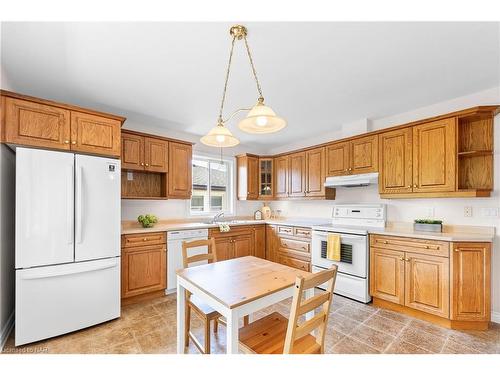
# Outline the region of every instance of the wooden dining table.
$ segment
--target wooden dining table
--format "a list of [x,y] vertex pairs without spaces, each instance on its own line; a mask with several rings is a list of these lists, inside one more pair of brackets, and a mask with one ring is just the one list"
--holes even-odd
[[[293,296],[296,277],[309,275],[311,273],[252,256],[247,256],[224,261],[177,270],[177,353],[181,354],[185,352],[185,339],[184,330],[185,326],[186,290],[190,292],[217,311],[226,318],[227,326],[227,354],[237,354],[239,345],[239,319],[285,299]],[[312,297],[314,292],[312,289],[305,292],[307,298]]]

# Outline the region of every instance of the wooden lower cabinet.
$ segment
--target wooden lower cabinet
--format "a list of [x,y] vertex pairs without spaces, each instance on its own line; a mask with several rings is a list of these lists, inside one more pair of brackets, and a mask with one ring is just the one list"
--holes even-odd
[[467,329],[487,329],[490,318],[490,291],[491,243],[452,243],[450,248],[449,244],[443,241],[435,241],[407,238],[370,235],[370,292],[376,305],[393,309],[452,328]]
[[143,234],[122,235],[121,281],[121,298],[125,300],[157,292],[163,293],[166,288],[167,251],[164,232]]
[[303,228],[280,225],[267,225],[266,251],[267,255],[267,259],[282,264],[295,268],[310,272],[311,270],[311,257],[310,250],[311,232],[310,228]]
[[272,261],[276,262],[276,255],[278,239],[277,232],[277,226],[275,225],[271,225],[267,224],[266,227],[266,246],[265,244],[266,252],[266,259]]
[[370,252],[370,294],[374,297],[380,298],[398,304],[403,305],[405,296],[404,291],[404,252],[371,247]]
[[489,321],[491,312],[490,311],[491,298],[490,291],[491,265],[491,243],[454,243],[451,255],[451,273],[453,281],[451,285],[451,318],[455,320]]
[[244,226],[235,226],[228,232],[222,232],[217,228],[210,229],[209,233],[209,237],[215,239],[217,256],[217,260],[220,261],[247,256],[254,256],[262,258],[265,258],[266,246],[266,230],[265,225],[246,225]]
[[430,256],[412,253],[406,253],[405,264],[405,306],[409,307],[435,315],[447,318],[449,317],[449,259],[435,256]]

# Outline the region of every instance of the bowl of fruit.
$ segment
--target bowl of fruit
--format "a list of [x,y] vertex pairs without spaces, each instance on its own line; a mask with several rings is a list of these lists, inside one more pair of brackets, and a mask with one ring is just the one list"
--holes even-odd
[[138,216],[138,221],[143,227],[144,228],[151,228],[156,224],[158,220],[156,216],[151,214],[145,214],[147,215],[142,215]]

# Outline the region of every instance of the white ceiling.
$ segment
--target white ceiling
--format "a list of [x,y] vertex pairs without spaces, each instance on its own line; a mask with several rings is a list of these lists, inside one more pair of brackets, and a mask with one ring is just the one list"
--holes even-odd
[[[500,85],[500,53],[499,23],[443,23],[245,23],[249,30],[248,38],[267,104],[288,121],[288,128],[274,135],[250,135],[239,132],[234,119],[229,126],[244,144],[263,147],[268,149],[334,130],[342,125],[363,118],[380,118]],[[228,32],[231,23],[1,23],[2,70],[13,90],[20,92],[112,112],[128,117],[130,122],[203,135],[214,125],[217,117],[230,43]],[[237,42],[226,103],[226,115],[236,108],[252,106],[258,97],[242,42]]]

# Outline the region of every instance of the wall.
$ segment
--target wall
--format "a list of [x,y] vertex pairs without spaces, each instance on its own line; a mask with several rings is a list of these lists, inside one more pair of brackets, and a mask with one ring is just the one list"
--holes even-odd
[[[495,117],[494,150],[494,183],[495,189],[490,198],[460,199],[456,198],[438,199],[399,199],[383,200],[379,198],[377,186],[337,189],[337,196],[335,201],[326,202],[322,201],[276,201],[271,203],[271,208],[275,210],[280,209],[283,216],[292,217],[303,216],[327,219],[331,217],[332,208],[335,204],[350,203],[387,203],[388,221],[402,221],[409,222],[418,217],[428,217],[429,208],[434,211],[433,217],[443,219],[446,224],[463,225],[494,226],[496,234],[493,247],[492,262],[492,318],[500,323],[500,217],[482,217],[481,208],[486,207],[500,208],[500,130],[500,114]],[[387,118],[371,120],[371,130],[379,129],[474,106],[490,104],[500,104],[500,87],[481,92]],[[473,217],[464,217],[464,206],[472,207]],[[337,139],[324,137],[323,142],[329,139]],[[283,147],[279,151],[284,152]]]

